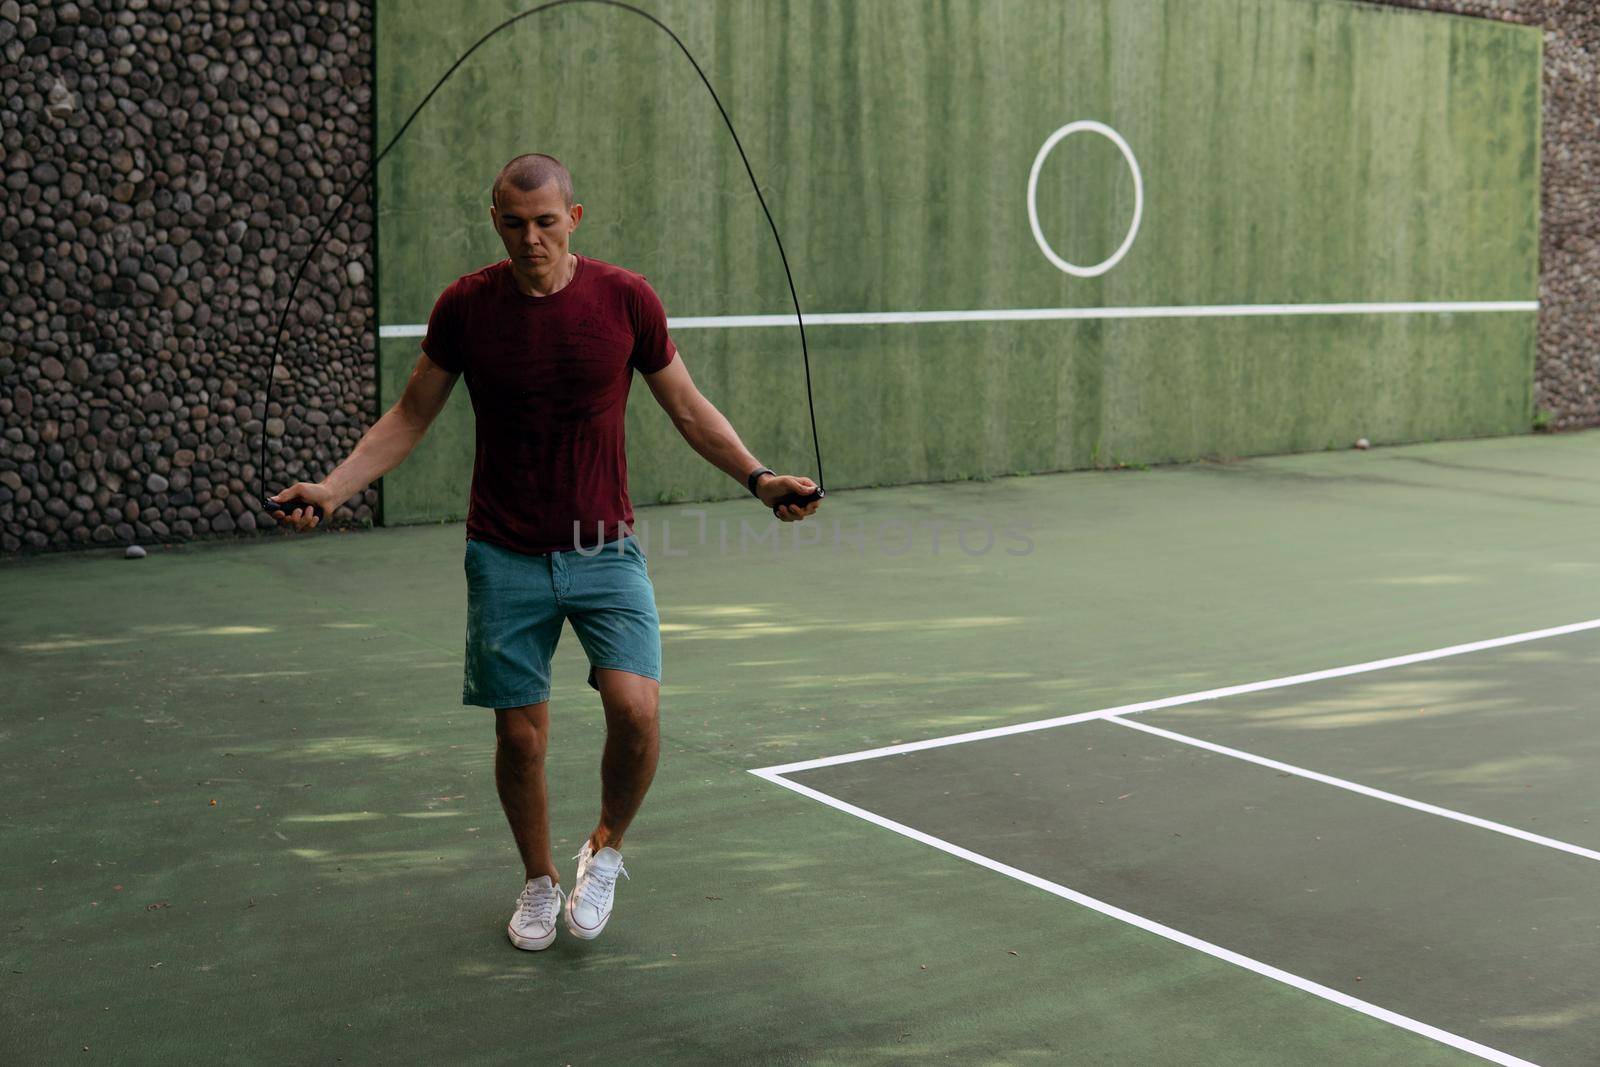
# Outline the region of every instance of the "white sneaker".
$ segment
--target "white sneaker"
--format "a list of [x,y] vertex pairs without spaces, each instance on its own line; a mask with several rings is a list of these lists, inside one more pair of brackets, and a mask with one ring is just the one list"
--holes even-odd
[[517,900],[516,907],[507,929],[509,940],[520,949],[535,951],[549,947],[556,935],[556,919],[563,893],[559,887],[553,885],[547,874],[536,879],[529,879]]
[[582,850],[575,858],[578,862],[574,891],[566,900],[565,911],[567,927],[571,935],[584,939],[598,938],[612,913],[617,874],[629,877],[623,866],[621,854],[609,846],[593,852],[592,841],[586,841]]

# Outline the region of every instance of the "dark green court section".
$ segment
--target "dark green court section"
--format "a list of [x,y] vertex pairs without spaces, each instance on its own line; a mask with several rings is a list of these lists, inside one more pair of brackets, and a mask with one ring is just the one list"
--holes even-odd
[[[461,524],[170,548],[134,562],[97,552],[0,564],[0,911],[0,1059],[9,1062],[610,1062],[1251,1064],[1464,1064],[1472,1059],[1079,907],[1039,908],[1040,893],[756,779],[750,768],[1295,673],[1594,617],[1600,435],[1584,433],[1307,455],[1144,471],[1094,472],[833,494],[802,529],[825,537],[809,549],[737,544],[742,522],[760,531],[769,515],[747,499],[706,505],[707,546],[687,508],[648,508],[650,563],[666,633],[662,768],[625,847],[630,874],[603,940],[520,954],[503,938],[520,872],[493,787],[489,712],[459,706],[465,608]],[[601,715],[571,634],[557,653],[549,771],[561,871],[596,817]],[[1489,719],[1460,715],[1462,737],[1434,766],[1471,771],[1505,736]],[[961,519],[1002,532],[992,551],[967,556],[955,541]],[[896,523],[946,523],[935,555],[930,527],[900,556]],[[832,545],[831,521],[869,533],[861,551]],[[1359,743],[1329,736],[1328,761]]]
[[[1587,1009],[1600,969],[1592,950],[1600,929],[1594,906],[1600,864],[1109,723],[1087,723],[796,773],[793,780],[894,821],[1254,959],[1492,1048],[1542,1064],[1588,1064],[1600,1042],[1600,1019]],[[1079,906],[1037,891],[1039,910]],[[1592,785],[1577,798],[1592,805],[1600,790]]]
[[[684,37],[725,99],[783,234],[804,308],[820,312],[1537,299],[1541,36],[1530,27],[1321,0],[1017,0],[1013,2],[640,0]],[[836,488],[1227,455],[1518,432],[1529,425],[1536,314],[1518,313],[815,328],[812,375],[827,480]],[[783,313],[791,308],[779,259],[734,147],[694,72],[670,40],[637,16],[579,4],[532,18],[485,45],[424,111],[380,169],[380,319],[386,327],[421,324],[450,280],[504,256],[487,218],[489,184],[503,161],[525,150],[551,151],[571,165],[587,212],[573,247],[646,273],[675,317]],[[1145,181],[1144,219],[1128,256],[1100,278],[1071,278],[1043,257],[1029,230],[1025,188],[1036,152],[1053,131],[1079,118],[1106,122],[1129,141]],[[792,330],[678,330],[688,367],[762,460],[782,470],[814,467],[798,342]],[[1132,173],[1107,139],[1080,133],[1059,144],[1041,171],[1040,226],[1059,253],[1084,265],[1111,255],[1133,219]],[[458,54],[517,5],[500,0],[448,17],[418,0],[385,0],[377,17],[379,141],[386,140]],[[384,480],[384,519],[391,524],[462,516],[474,440],[464,387],[410,463]],[[684,445],[641,384],[629,419],[631,488],[636,503],[737,496],[739,487],[709,467],[681,467]],[[382,403],[393,402],[418,354],[416,337],[389,337],[380,344]]]
[[[1139,721],[1593,849],[1600,849],[1600,788],[1593,770],[1600,765],[1600,721],[1594,697],[1600,674],[1600,636],[1591,631],[1277,690],[1140,713]],[[1464,575],[1434,572],[1415,575],[1415,584],[1471,581]],[[1397,651],[1409,638],[1396,634]]]

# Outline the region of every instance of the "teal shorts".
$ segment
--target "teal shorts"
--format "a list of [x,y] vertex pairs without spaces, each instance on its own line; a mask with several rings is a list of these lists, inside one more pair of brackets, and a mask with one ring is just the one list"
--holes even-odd
[[587,682],[597,690],[596,668],[618,669],[660,681],[662,658],[658,615],[646,557],[631,533],[589,555],[576,549],[531,556],[479,540],[468,539],[464,562],[468,594],[463,704],[501,709],[536,704],[550,698],[552,658],[565,620],[570,620],[591,665]]

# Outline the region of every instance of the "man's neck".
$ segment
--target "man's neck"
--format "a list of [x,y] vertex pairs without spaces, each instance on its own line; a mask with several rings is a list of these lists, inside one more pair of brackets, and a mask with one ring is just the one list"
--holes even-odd
[[575,255],[569,252],[562,260],[554,264],[544,273],[519,268],[515,260],[512,261],[513,274],[520,291],[527,295],[542,297],[552,295],[570,283],[576,271],[577,260]]

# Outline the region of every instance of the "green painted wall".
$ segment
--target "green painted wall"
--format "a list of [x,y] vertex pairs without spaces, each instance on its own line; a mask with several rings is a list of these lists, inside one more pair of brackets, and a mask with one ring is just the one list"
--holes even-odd
[[[783,235],[807,312],[1537,299],[1541,35],[1533,28],[1323,0],[790,0],[637,0],[682,35],[726,100]],[[1377,443],[1520,432],[1531,420],[1535,312],[811,327],[813,389],[829,488],[1344,446],[1363,434]],[[436,97],[380,168],[379,314],[384,325],[421,324],[444,285],[503,254],[488,221],[488,186],[502,162],[523,151],[550,151],[571,167],[586,214],[573,248],[647,274],[673,316],[784,313],[789,303],[779,259],[729,136],[689,65],[666,36],[627,12],[581,4],[532,17],[484,46]],[[1074,278],[1050,265],[1030,235],[1025,188],[1036,151],[1056,128],[1082,118],[1113,126],[1137,154],[1145,185],[1144,217],[1131,251],[1102,277]],[[690,371],[759,457],[778,469],[814,473],[799,346],[793,328],[675,331]],[[1081,133],[1058,145],[1040,174],[1040,223],[1057,252],[1079,264],[1101,261],[1121,243],[1134,209],[1132,175],[1109,140]],[[500,19],[529,4],[488,1],[442,20],[433,2],[382,0],[377,19],[379,144],[383,144],[457,55]],[[384,481],[388,523],[463,517],[471,470],[473,420],[464,385],[414,455]],[[727,496],[743,491],[689,450],[639,381],[629,408],[630,484],[635,503]],[[415,337],[380,343],[381,402],[393,403],[419,353]]]

